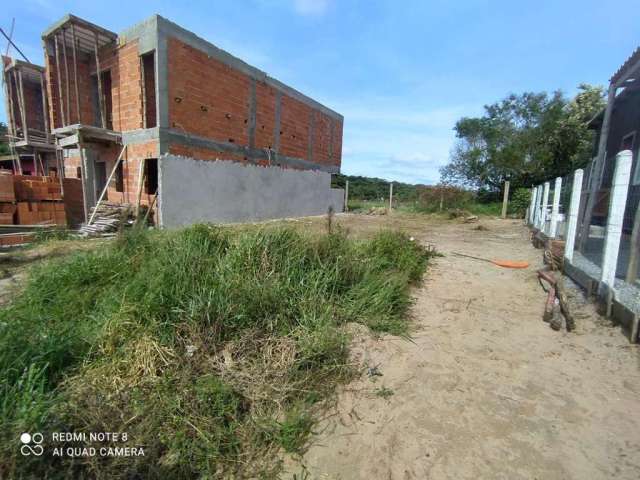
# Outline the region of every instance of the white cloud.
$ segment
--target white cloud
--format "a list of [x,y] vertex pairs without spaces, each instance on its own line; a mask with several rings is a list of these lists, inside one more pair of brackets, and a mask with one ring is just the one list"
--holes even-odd
[[299,14],[304,15],[315,16],[319,16],[323,15],[326,11],[329,5],[329,0],[293,0],[293,4],[295,11]]
[[357,105],[347,102],[342,104],[330,102],[345,118],[342,172],[349,174],[372,176],[410,183],[436,184],[440,179],[439,168],[448,163],[450,150],[455,140],[454,124],[459,118],[466,115],[474,115],[478,113],[479,107],[471,105],[456,105],[444,108],[431,108],[419,105],[406,106],[392,98],[368,98],[359,100]]

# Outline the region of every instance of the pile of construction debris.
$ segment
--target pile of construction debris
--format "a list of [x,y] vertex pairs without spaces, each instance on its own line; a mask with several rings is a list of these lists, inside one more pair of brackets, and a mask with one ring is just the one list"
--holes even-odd
[[[79,229],[79,233],[84,236],[100,236],[105,237],[114,236],[126,228],[132,227],[136,222],[135,209],[129,203],[119,204],[107,202],[103,202],[97,206],[91,209],[90,220]],[[141,206],[139,215],[146,220],[146,207]]]

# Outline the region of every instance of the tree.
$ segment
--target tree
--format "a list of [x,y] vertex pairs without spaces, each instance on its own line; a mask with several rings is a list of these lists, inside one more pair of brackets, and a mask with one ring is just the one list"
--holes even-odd
[[510,181],[513,187],[526,187],[551,177],[563,175],[587,163],[590,159],[593,134],[587,127],[588,122],[604,105],[603,88],[584,84],[579,86],[579,92],[572,100],[567,100],[561,92],[512,94],[499,102],[485,107],[484,116],[477,118],[462,118],[456,124],[455,128],[457,140],[450,155],[450,163],[441,169],[441,176],[444,183],[498,192],[506,179]]

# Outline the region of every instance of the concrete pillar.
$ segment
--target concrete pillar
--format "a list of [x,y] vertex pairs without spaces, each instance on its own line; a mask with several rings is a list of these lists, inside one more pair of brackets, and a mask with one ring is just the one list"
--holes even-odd
[[541,209],[539,220],[539,229],[544,233],[549,233],[545,231],[546,221],[549,196],[549,192],[550,186],[549,182],[544,182]]
[[550,238],[556,238],[559,209],[560,200],[562,184],[562,177],[556,177],[555,182],[553,200],[552,207],[551,220],[549,234]]
[[350,181],[346,180],[345,190],[344,197],[344,211],[346,212],[350,211],[348,209],[349,189],[349,182]]
[[533,227],[537,229],[539,226],[539,221],[541,209],[540,207],[542,200],[542,185],[538,185],[536,188],[536,201],[534,207],[534,216]]
[[535,216],[536,194],[537,190],[536,187],[532,187],[531,190],[531,197],[529,200],[529,215],[527,218],[527,222],[529,225],[533,225],[533,217]]
[[624,212],[626,203],[631,172],[632,160],[632,152],[629,150],[625,150],[616,154],[616,164],[611,189],[603,255],[602,271],[599,289],[601,293],[611,290],[614,285],[624,216]]
[[583,174],[583,169],[577,169],[574,173],[569,211],[568,212],[567,226],[565,244],[564,258],[570,263],[573,258],[573,254],[575,246],[575,240],[577,228],[577,222],[580,205]]

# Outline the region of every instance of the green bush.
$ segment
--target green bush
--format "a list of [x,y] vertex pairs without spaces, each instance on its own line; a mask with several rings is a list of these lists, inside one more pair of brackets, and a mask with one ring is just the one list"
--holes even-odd
[[[383,232],[368,242],[351,241],[341,232],[313,238],[289,229],[250,229],[242,231],[199,225],[179,231],[134,231],[98,249],[51,261],[31,270],[26,288],[11,304],[0,311],[0,368],[4,374],[0,389],[0,478],[100,477],[105,478],[166,478],[273,477],[278,471],[278,449],[303,452],[312,424],[315,405],[352,374],[347,358],[348,338],[342,326],[349,322],[361,322],[375,330],[404,334],[408,331],[409,286],[420,279],[431,254],[401,233]],[[71,458],[50,456],[22,457],[16,445],[21,432],[128,432],[130,446],[145,446],[145,457]]]
[[517,215],[520,217],[524,217],[526,211],[529,206],[531,198],[530,196],[531,194],[530,189],[526,188],[517,188],[514,192],[509,202],[509,212]]

